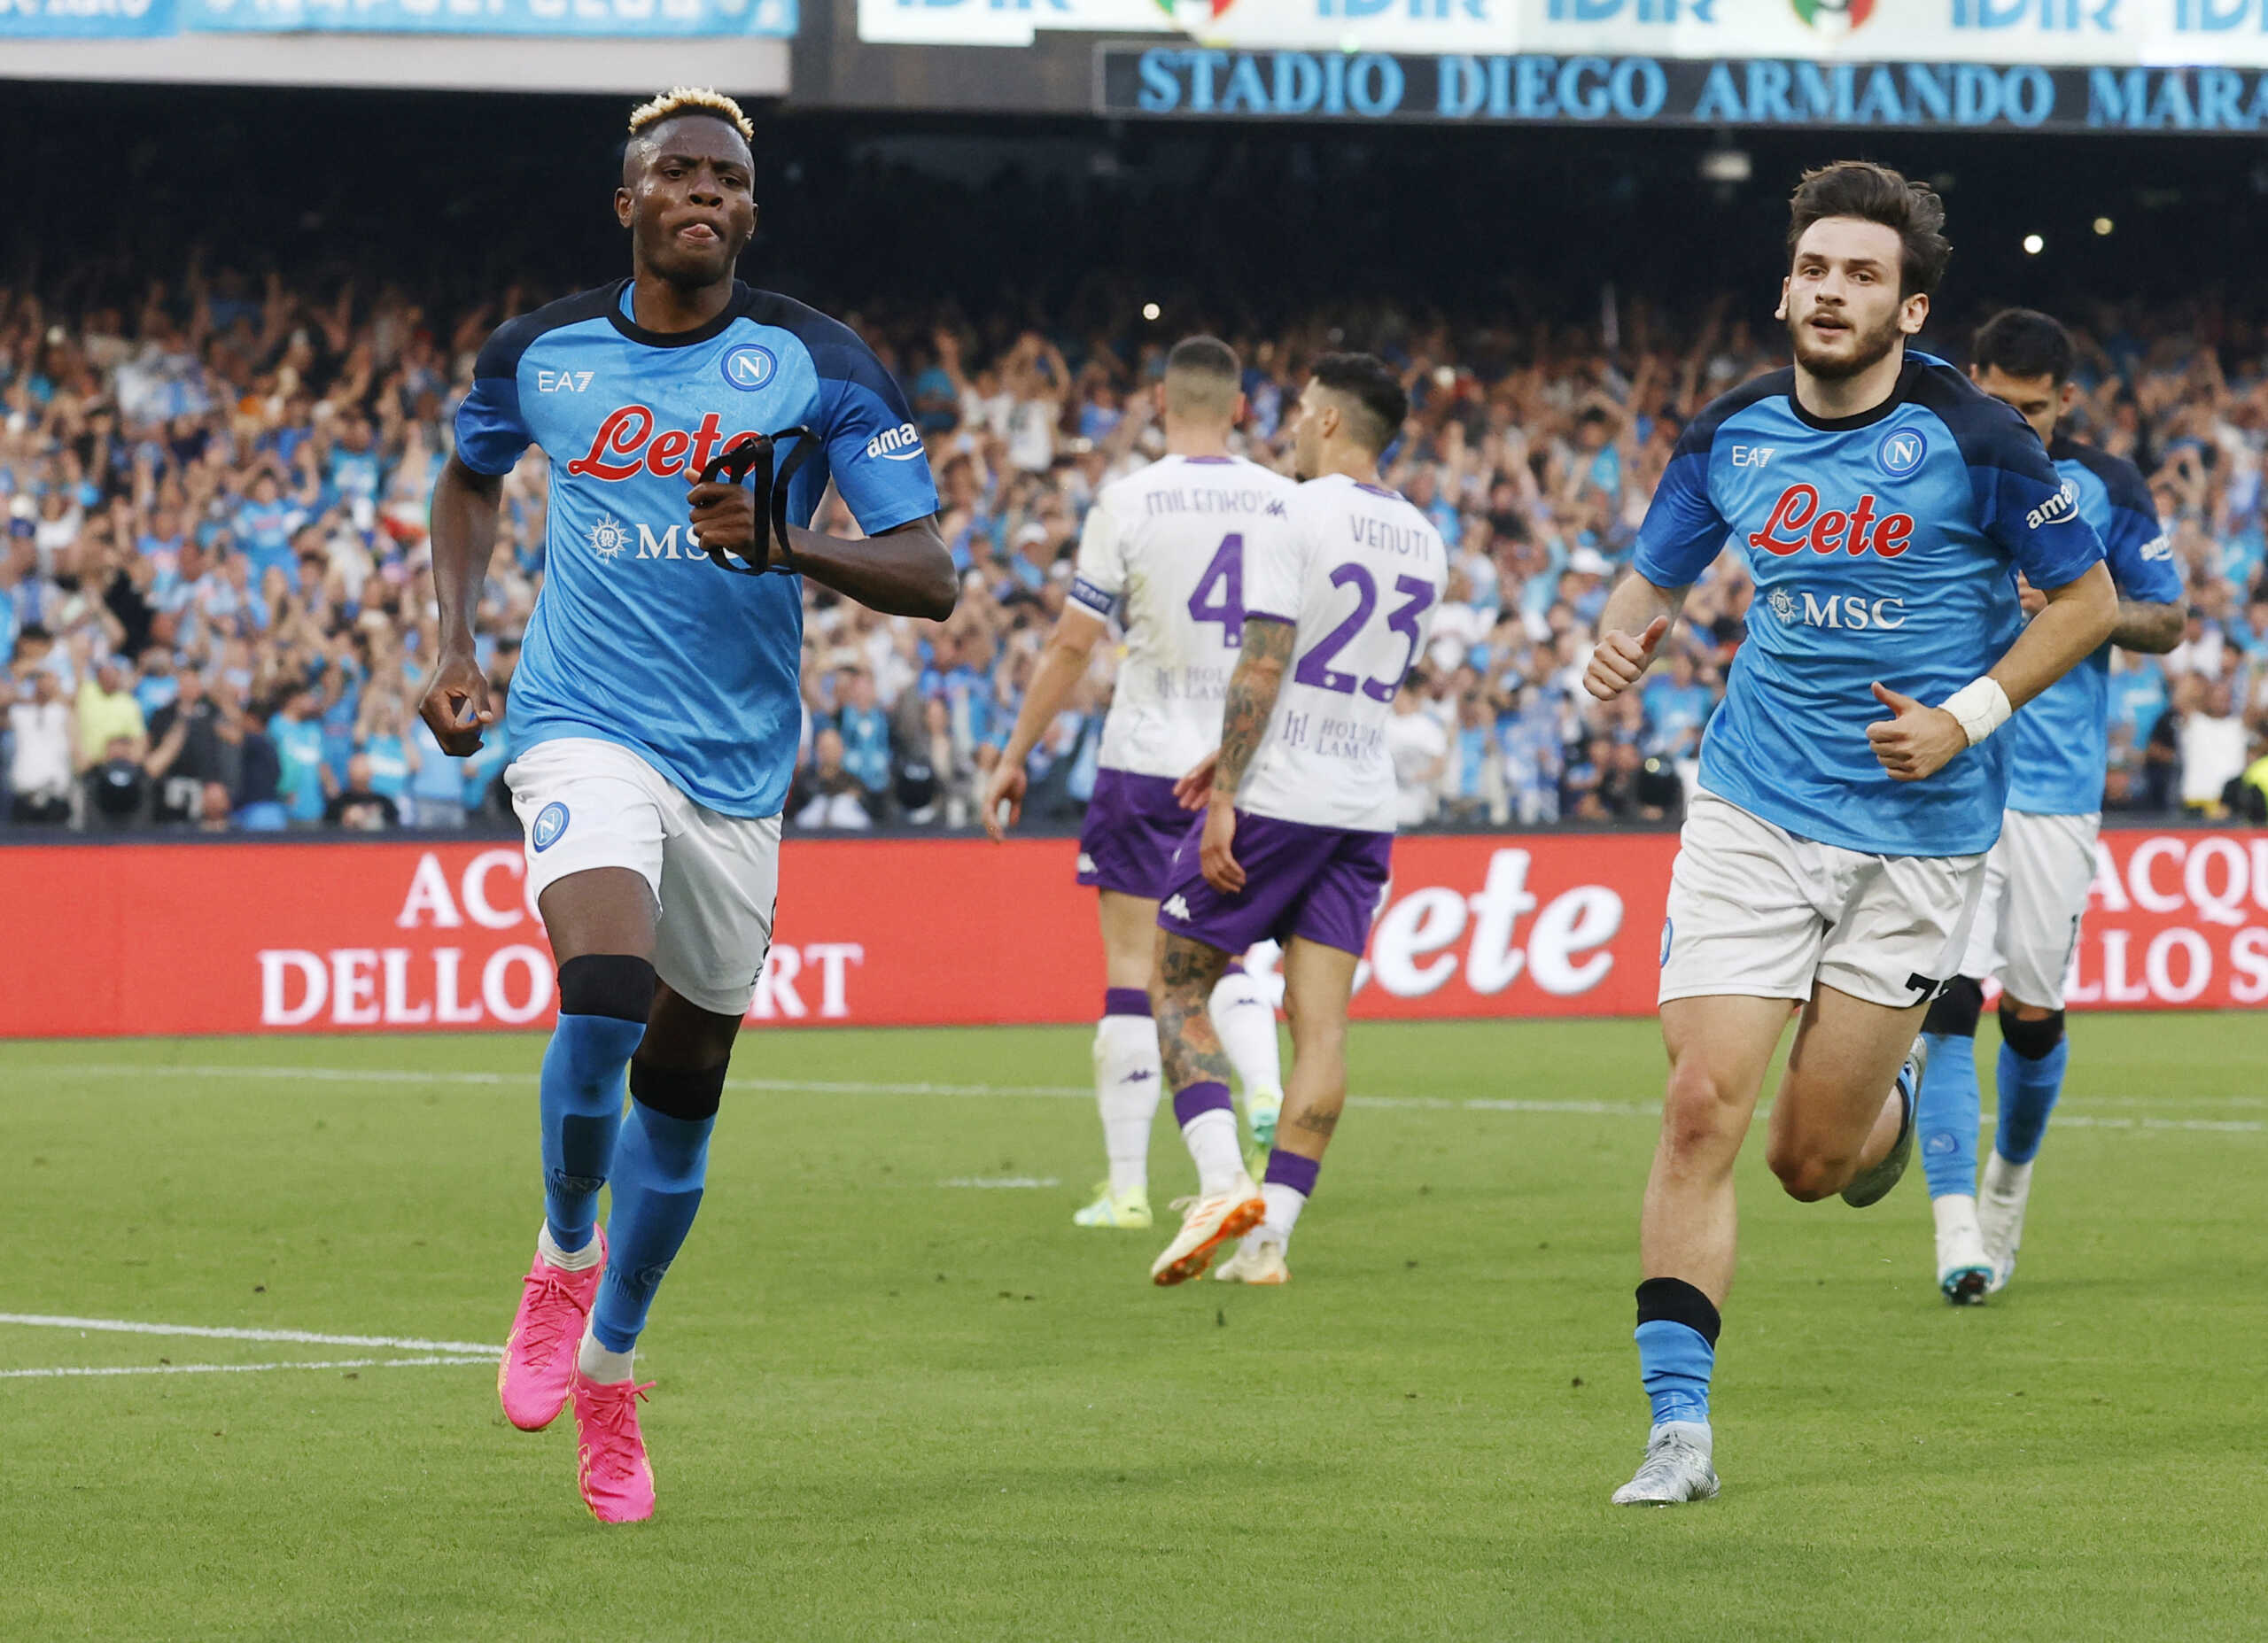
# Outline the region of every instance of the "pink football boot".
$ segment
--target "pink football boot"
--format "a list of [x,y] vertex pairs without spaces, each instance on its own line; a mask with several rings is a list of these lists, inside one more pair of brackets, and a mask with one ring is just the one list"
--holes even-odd
[[498,1374],[497,1387],[503,1411],[514,1427],[531,1431],[545,1429],[565,1407],[576,1369],[579,1347],[604,1270],[606,1250],[603,1229],[594,1229],[600,1259],[586,1270],[570,1271],[550,1264],[540,1248],[527,1277]]
[[573,1377],[574,1411],[579,1431],[579,1484],[584,1502],[598,1522],[612,1523],[642,1521],[653,1516],[656,1489],[637,1414],[637,1404],[650,1390],[653,1383],[599,1383],[578,1371]]

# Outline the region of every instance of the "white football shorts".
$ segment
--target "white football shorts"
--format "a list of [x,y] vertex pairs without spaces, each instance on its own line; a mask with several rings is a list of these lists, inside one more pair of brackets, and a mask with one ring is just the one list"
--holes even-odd
[[2064,988],[2095,871],[2101,815],[2044,815],[2006,811],[2001,836],[1987,857],[1984,894],[1959,973],[1979,979],[1993,976],[2017,1003],[2060,1011],[2065,1005]]
[[720,814],[688,797],[632,749],[598,739],[566,738],[540,742],[517,758],[504,773],[523,831],[531,901],[562,877],[599,867],[626,867],[642,875],[658,906],[654,966],[661,980],[698,1008],[724,1015],[745,1015],[768,950],[775,908],[781,818],[750,818]]
[[1868,1002],[1899,1009],[1922,1003],[1949,976],[1964,949],[1984,880],[1984,854],[1942,857],[1873,855],[1803,839],[1705,790],[1696,790],[1683,824],[1668,897],[1658,1000],[1725,995],[1809,1000],[1817,981]]

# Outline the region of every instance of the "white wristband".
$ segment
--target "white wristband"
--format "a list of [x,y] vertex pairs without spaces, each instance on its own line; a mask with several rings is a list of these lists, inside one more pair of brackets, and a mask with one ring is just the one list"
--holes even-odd
[[1938,705],[1953,716],[1961,726],[1971,748],[1984,740],[2007,722],[2014,711],[2002,686],[1988,675],[1972,681]]

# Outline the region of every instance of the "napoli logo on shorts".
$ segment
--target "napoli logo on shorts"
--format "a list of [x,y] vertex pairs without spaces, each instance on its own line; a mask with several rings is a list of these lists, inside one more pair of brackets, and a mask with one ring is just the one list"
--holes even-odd
[[731,386],[745,391],[758,391],[771,381],[776,371],[776,359],[770,350],[759,345],[745,344],[733,348],[723,356],[720,366],[724,380]]
[[1929,448],[1926,436],[1917,429],[1899,427],[1886,434],[1877,447],[1876,460],[1884,473],[1895,479],[1908,477],[1921,466]]
[[1661,934],[1658,966],[1665,967],[1672,949],[1674,931],[1674,921],[1666,916]]
[[540,853],[550,847],[563,834],[570,822],[570,810],[563,802],[554,802],[544,806],[536,818],[532,832],[532,849]]

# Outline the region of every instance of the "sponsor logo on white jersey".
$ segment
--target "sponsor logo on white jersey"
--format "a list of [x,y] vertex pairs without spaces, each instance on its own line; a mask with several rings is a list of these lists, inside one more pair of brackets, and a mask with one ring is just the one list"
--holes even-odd
[[910,461],[925,454],[918,430],[909,422],[886,430],[869,440],[865,453],[870,458],[896,461]]

